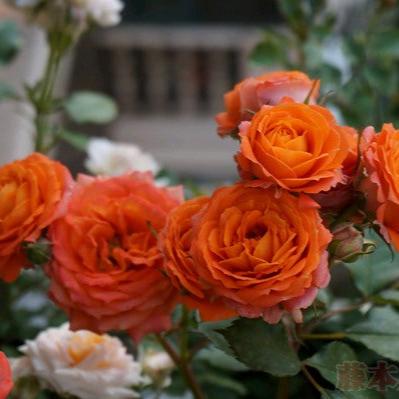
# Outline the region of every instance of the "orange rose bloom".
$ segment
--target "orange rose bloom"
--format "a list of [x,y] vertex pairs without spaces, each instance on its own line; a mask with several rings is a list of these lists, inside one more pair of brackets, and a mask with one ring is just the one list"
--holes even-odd
[[[189,210],[187,214],[194,226],[187,239],[192,242],[187,258],[191,256],[192,260],[184,261],[189,244],[185,244],[185,249],[176,257],[170,256],[169,271],[176,276],[181,287],[196,298],[208,298],[211,302],[217,300],[221,301],[244,317],[262,317],[271,324],[279,321],[284,310],[291,312],[297,321],[301,320],[301,309],[309,306],[313,301],[320,287],[327,286],[329,279],[326,248],[331,239],[331,235],[323,225],[317,211],[317,205],[309,198],[304,195],[297,197],[285,191],[276,199],[275,190],[246,187],[241,184],[218,189],[210,199],[208,206],[193,218]],[[170,247],[180,239],[173,241],[174,228],[166,234],[170,237]],[[177,236],[185,237],[178,232]],[[178,245],[176,251],[181,252]]]
[[342,169],[345,181],[339,184],[326,192],[321,192],[313,196],[317,203],[321,206],[322,210],[338,212],[350,204],[355,195],[353,184],[356,175],[358,163],[358,149],[359,133],[354,129],[344,125],[342,128],[347,140],[349,148],[349,152],[346,158],[343,162],[343,167]]
[[0,227],[1,232],[0,241],[0,278],[8,282],[14,281],[18,276],[22,268],[30,266],[29,262],[23,253],[22,246],[23,242],[34,242],[38,239],[45,228],[64,212],[68,198],[68,194],[72,185],[72,179],[68,170],[62,165],[40,154],[35,153],[26,158],[10,163],[0,168],[0,216],[1,220]]
[[397,251],[399,251],[399,151],[399,130],[396,130],[392,124],[384,124],[380,134],[376,134],[374,128],[370,127],[365,129],[363,134],[362,153],[368,176],[363,184],[363,190],[368,201],[368,205],[369,209],[376,212],[377,220],[381,226],[381,231],[384,235],[386,239],[394,245]]
[[10,393],[13,388],[12,374],[10,366],[7,358],[1,351],[0,354],[0,399],[6,399]]
[[205,209],[209,201],[209,197],[198,197],[182,204],[172,211],[169,215],[167,223],[163,231],[160,236],[160,247],[165,256],[164,269],[170,278],[175,287],[180,290],[182,295],[180,301],[189,307],[200,311],[203,321],[220,320],[235,316],[236,313],[227,307],[220,299],[210,297],[205,295],[201,285],[191,253],[191,248],[193,236],[193,226],[196,220],[200,217],[200,213]]
[[86,176],[80,176],[70,202],[67,214],[51,226],[50,237],[53,244],[53,262],[46,268],[51,281],[50,293],[53,300],[68,313],[73,330],[87,329],[97,332],[106,332],[110,330],[127,330],[137,340],[147,333],[167,329],[170,325],[170,314],[175,304],[177,292],[168,279],[159,270],[163,262],[162,255],[157,246],[157,233],[164,227],[168,213],[182,201],[182,191],[178,189],[156,187],[150,174],[137,172],[111,178],[93,178]]
[[226,111],[218,114],[215,119],[218,125],[218,134],[222,137],[238,131],[238,127],[242,121],[247,121],[251,119],[253,114],[259,110],[263,105],[277,105],[284,97],[288,97],[297,102],[304,102],[311,91],[313,86],[315,86],[310,98],[310,102],[314,103],[318,97],[319,89],[319,83],[310,79],[306,74],[298,71],[277,71],[270,72],[254,78],[248,78],[237,84],[232,91],[225,94],[225,103]]
[[349,153],[349,145],[345,131],[338,125],[330,112],[323,107],[289,102],[285,102],[273,107],[265,106],[256,114],[251,122],[241,123],[240,133],[241,141],[240,150],[236,157],[241,177],[251,185],[267,187],[271,185],[276,185],[289,191],[309,193],[313,194],[328,190],[345,180],[342,170],[343,163]]

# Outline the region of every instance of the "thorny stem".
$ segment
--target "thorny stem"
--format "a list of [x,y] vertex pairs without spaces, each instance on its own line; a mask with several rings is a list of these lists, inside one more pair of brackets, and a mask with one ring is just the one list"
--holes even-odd
[[361,307],[367,303],[367,301],[363,301],[360,303],[341,308],[333,310],[330,311],[325,313],[319,317],[312,319],[304,329],[304,333],[308,333],[310,332],[318,325],[322,322],[328,319],[343,313],[346,313],[357,310]]

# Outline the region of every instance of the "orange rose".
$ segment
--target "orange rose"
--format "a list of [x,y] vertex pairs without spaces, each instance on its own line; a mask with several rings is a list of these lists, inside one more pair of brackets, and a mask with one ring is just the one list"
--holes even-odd
[[18,276],[22,268],[30,265],[22,249],[22,243],[27,242],[34,242],[39,238],[43,230],[49,226],[56,218],[61,216],[65,209],[68,196],[72,183],[72,179],[67,169],[62,165],[42,155],[35,153],[24,159],[13,162],[0,168],[0,209],[1,225],[0,248],[0,278],[8,282],[15,280]]
[[6,356],[1,352],[0,353],[0,399],[6,399],[10,393],[13,388],[12,374],[10,366]]
[[328,190],[345,180],[342,170],[343,163],[349,153],[349,145],[345,131],[338,125],[330,112],[323,107],[289,102],[285,102],[273,107],[265,106],[256,114],[251,122],[242,123],[240,129],[241,146],[236,158],[241,176],[249,185],[266,187],[276,185],[289,191],[309,193],[313,194]]
[[226,111],[218,114],[215,119],[218,125],[218,133],[222,137],[238,131],[238,127],[242,121],[247,121],[251,119],[253,114],[259,110],[263,105],[276,105],[285,97],[289,97],[297,102],[303,102],[311,91],[313,86],[315,85],[314,89],[311,95],[310,102],[314,103],[318,97],[319,89],[319,83],[310,79],[306,74],[298,71],[277,71],[270,72],[254,78],[248,78],[237,84],[232,91],[225,94],[225,103]]
[[[285,310],[291,312],[297,321],[301,320],[301,309],[309,306],[313,301],[320,287],[326,286],[330,278],[327,263],[326,248],[331,239],[331,235],[323,226],[317,211],[317,205],[310,199],[302,194],[299,198],[283,190],[279,198],[275,198],[275,190],[246,187],[241,184],[218,189],[209,200],[209,204],[198,213],[199,207],[192,203],[185,207],[195,206],[197,210],[184,212],[189,220],[184,222],[184,215],[180,222],[194,225],[192,233],[190,227],[181,229],[189,232],[186,238],[184,233],[177,232],[178,239],[174,241],[175,228],[170,225],[166,235],[170,237],[168,254],[172,253],[172,245],[177,242],[176,252],[177,256],[170,255],[168,267],[170,272],[179,277],[175,280],[194,298],[207,298],[209,302],[221,301],[244,317],[263,317],[267,322],[277,323]],[[183,248],[179,246],[187,237],[188,243],[184,243]]]
[[51,281],[50,293],[53,300],[68,313],[73,330],[87,329],[97,332],[106,332],[110,330],[128,330],[136,340],[147,333],[167,329],[170,324],[170,313],[174,306],[177,293],[168,279],[159,271],[164,260],[158,248],[156,234],[164,227],[168,213],[183,199],[181,189],[164,188],[156,187],[150,174],[137,172],[111,178],[93,178],[80,175],[65,217],[57,221],[51,226],[50,237],[53,244],[53,262],[46,268]]
[[380,134],[376,134],[374,128],[370,127],[365,129],[363,134],[362,153],[368,175],[363,184],[363,190],[367,199],[369,209],[376,212],[377,220],[381,226],[381,230],[387,240],[392,243],[399,252],[399,142],[399,130],[396,130],[392,124],[384,124]]
[[349,147],[349,151],[347,156],[343,163],[343,167],[344,183],[341,183],[326,192],[321,192],[313,196],[317,203],[321,206],[322,210],[338,212],[350,204],[355,197],[355,191],[353,185],[354,180],[356,176],[358,163],[358,147],[359,135],[357,131],[350,127],[344,126],[342,128],[343,132],[346,137]]
[[199,309],[203,320],[222,320],[236,315],[236,313],[228,308],[220,299],[206,297],[200,284],[193,259],[191,255],[191,247],[193,235],[193,227],[195,220],[199,218],[200,213],[205,209],[209,201],[209,197],[198,197],[182,204],[175,209],[169,214],[167,223],[163,231],[160,236],[160,247],[165,256],[164,269],[170,278],[175,287],[180,290],[182,295],[180,301],[190,308]]

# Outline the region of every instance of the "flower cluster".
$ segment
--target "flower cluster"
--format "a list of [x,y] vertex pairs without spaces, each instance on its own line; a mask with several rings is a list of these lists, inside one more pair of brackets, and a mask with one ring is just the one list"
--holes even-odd
[[[86,329],[98,333],[118,330],[127,331],[136,341],[149,333],[167,330],[171,324],[170,314],[178,302],[199,310],[203,320],[220,320],[232,317],[262,318],[268,323],[278,323],[285,313],[298,322],[302,322],[302,310],[310,306],[320,289],[327,286],[330,280],[329,263],[335,260],[351,261],[363,253],[365,226],[379,229],[384,238],[399,250],[399,223],[395,213],[399,210],[399,131],[389,124],[384,125],[379,135],[370,127],[361,135],[353,128],[340,125],[328,109],[317,104],[319,83],[298,72],[278,72],[241,82],[226,98],[227,111],[217,116],[219,131],[239,139],[239,148],[235,158],[242,181],[220,188],[211,195],[184,201],[181,188],[159,187],[150,172],[131,171],[135,169],[156,168],[154,161],[134,147],[125,152],[103,141],[91,148],[88,166],[94,171],[116,175],[95,177],[80,175],[74,183],[66,167],[41,155],[35,154],[0,168],[1,211],[0,279],[13,281],[23,268],[34,266],[36,257],[27,255],[27,247],[34,254],[38,240],[46,239],[51,249],[45,261],[45,270],[50,279],[50,297],[68,314],[72,330]],[[93,149],[102,147],[104,165]],[[118,165],[110,167],[116,154]]]

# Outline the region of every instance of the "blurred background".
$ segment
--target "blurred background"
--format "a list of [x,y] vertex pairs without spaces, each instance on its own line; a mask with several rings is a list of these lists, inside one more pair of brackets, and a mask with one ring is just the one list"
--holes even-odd
[[[235,179],[235,172],[230,155],[237,149],[237,143],[231,140],[221,140],[216,137],[214,115],[223,109],[223,94],[244,77],[275,69],[302,69],[312,77],[322,79],[322,91],[342,122],[358,126],[364,121],[378,125],[382,120],[394,121],[398,114],[398,76],[399,36],[397,28],[397,6],[395,0],[283,0],[275,1],[247,0],[214,1],[202,0],[126,0],[123,24],[113,29],[97,30],[85,38],[70,59],[69,65],[64,69],[61,90],[92,90],[101,91],[115,98],[121,112],[116,121],[104,127],[86,126],[85,131],[91,135],[108,137],[119,141],[136,143],[155,156],[163,166],[182,178],[221,181]],[[0,143],[0,161],[4,162],[28,152],[30,132],[23,114],[30,111],[16,108],[15,104],[0,105],[3,130],[7,126],[7,134],[3,134]],[[20,79],[24,77],[33,82],[41,70],[45,49],[40,33],[31,27],[21,26],[24,36],[23,50],[10,68],[0,68],[0,79]],[[74,172],[81,171],[84,155],[63,144],[59,150],[59,158],[68,164]],[[14,120],[5,125],[6,114],[12,107]]]

